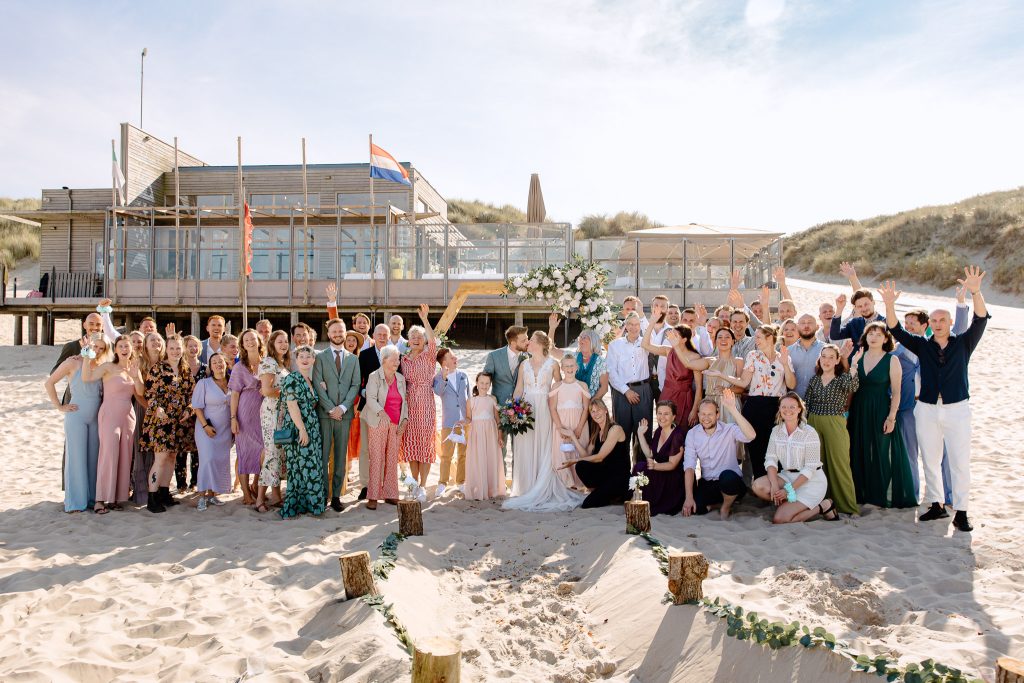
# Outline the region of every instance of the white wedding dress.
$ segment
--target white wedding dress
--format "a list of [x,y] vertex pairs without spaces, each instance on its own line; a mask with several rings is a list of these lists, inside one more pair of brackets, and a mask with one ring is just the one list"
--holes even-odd
[[519,371],[524,373],[524,398],[534,407],[534,428],[523,434],[514,437],[513,447],[514,459],[511,497],[503,504],[503,508],[538,512],[569,511],[579,506],[586,496],[567,488],[555,473],[552,460],[553,429],[548,404],[548,398],[552,382],[552,375],[556,362],[550,356],[535,375],[531,362],[526,360]]

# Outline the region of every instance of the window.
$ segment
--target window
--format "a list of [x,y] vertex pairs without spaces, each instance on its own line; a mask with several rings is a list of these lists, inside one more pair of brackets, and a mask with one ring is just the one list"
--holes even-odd
[[290,215],[292,208],[300,209],[304,205],[311,207],[320,207],[320,193],[308,193],[308,202],[306,202],[306,196],[301,192],[293,193],[252,194],[250,198],[250,206],[255,209],[259,209],[261,213],[275,215]]
[[[403,211],[409,211],[409,192],[375,192],[374,200],[378,208],[375,213],[376,216],[385,216],[388,204]],[[369,207],[371,203],[370,193],[337,193],[337,206],[345,207],[354,213],[361,215],[370,215]]]

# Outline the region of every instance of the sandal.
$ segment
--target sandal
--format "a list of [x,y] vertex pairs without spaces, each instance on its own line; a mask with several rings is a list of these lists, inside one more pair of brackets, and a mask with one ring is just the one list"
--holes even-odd
[[123,511],[123,506],[117,503],[113,503],[108,506],[107,507],[108,510],[117,511]]
[[255,507],[255,511],[262,514],[270,511],[270,507],[265,503],[262,503]]
[[367,504],[367,509],[373,510],[377,509],[377,501],[373,500],[374,501],[368,501]]
[[[839,521],[839,516],[838,511],[836,511],[834,503],[829,499],[829,507],[823,510],[822,503],[817,506],[820,514],[823,519],[827,521]],[[829,516],[830,512],[832,516]]]
[[110,511],[106,506],[102,505],[97,505],[93,510],[95,514],[101,515],[109,513]]

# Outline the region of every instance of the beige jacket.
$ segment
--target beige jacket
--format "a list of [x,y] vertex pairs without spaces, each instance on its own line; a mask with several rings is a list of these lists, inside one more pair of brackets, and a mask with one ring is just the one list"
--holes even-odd
[[[380,414],[384,407],[390,386],[385,379],[383,369],[378,369],[368,376],[365,392],[366,401],[359,415],[369,426],[374,427],[378,425],[380,418]],[[399,424],[408,419],[408,403],[406,397],[406,380],[399,372],[395,376],[398,383],[398,391],[402,398],[401,414]]]

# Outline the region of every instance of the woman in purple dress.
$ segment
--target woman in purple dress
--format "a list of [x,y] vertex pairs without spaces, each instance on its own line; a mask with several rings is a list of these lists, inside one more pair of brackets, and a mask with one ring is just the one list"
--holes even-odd
[[246,328],[239,337],[239,360],[230,371],[229,387],[231,391],[231,431],[235,438],[236,454],[236,469],[241,485],[244,505],[254,505],[258,495],[258,476],[260,471],[263,451],[263,439],[260,414],[263,396],[260,390],[261,384],[258,375],[259,364],[266,354],[263,340],[252,328]]
[[216,352],[210,355],[208,363],[208,375],[197,383],[192,395],[192,407],[196,415],[195,436],[198,452],[198,463],[197,488],[200,494],[197,505],[198,511],[205,511],[208,505],[223,505],[215,494],[231,491],[230,456],[232,437],[230,426],[230,392],[228,387],[226,358],[220,353]]
[[669,400],[661,400],[657,403],[655,416],[658,426],[655,430],[651,444],[646,440],[647,420],[641,420],[638,429],[639,444],[646,459],[637,463],[634,469],[637,473],[644,472],[650,481],[642,489],[643,499],[650,502],[650,515],[664,514],[675,515],[681,511],[685,498],[684,474],[681,464],[687,428],[676,424],[677,413],[676,404]]

